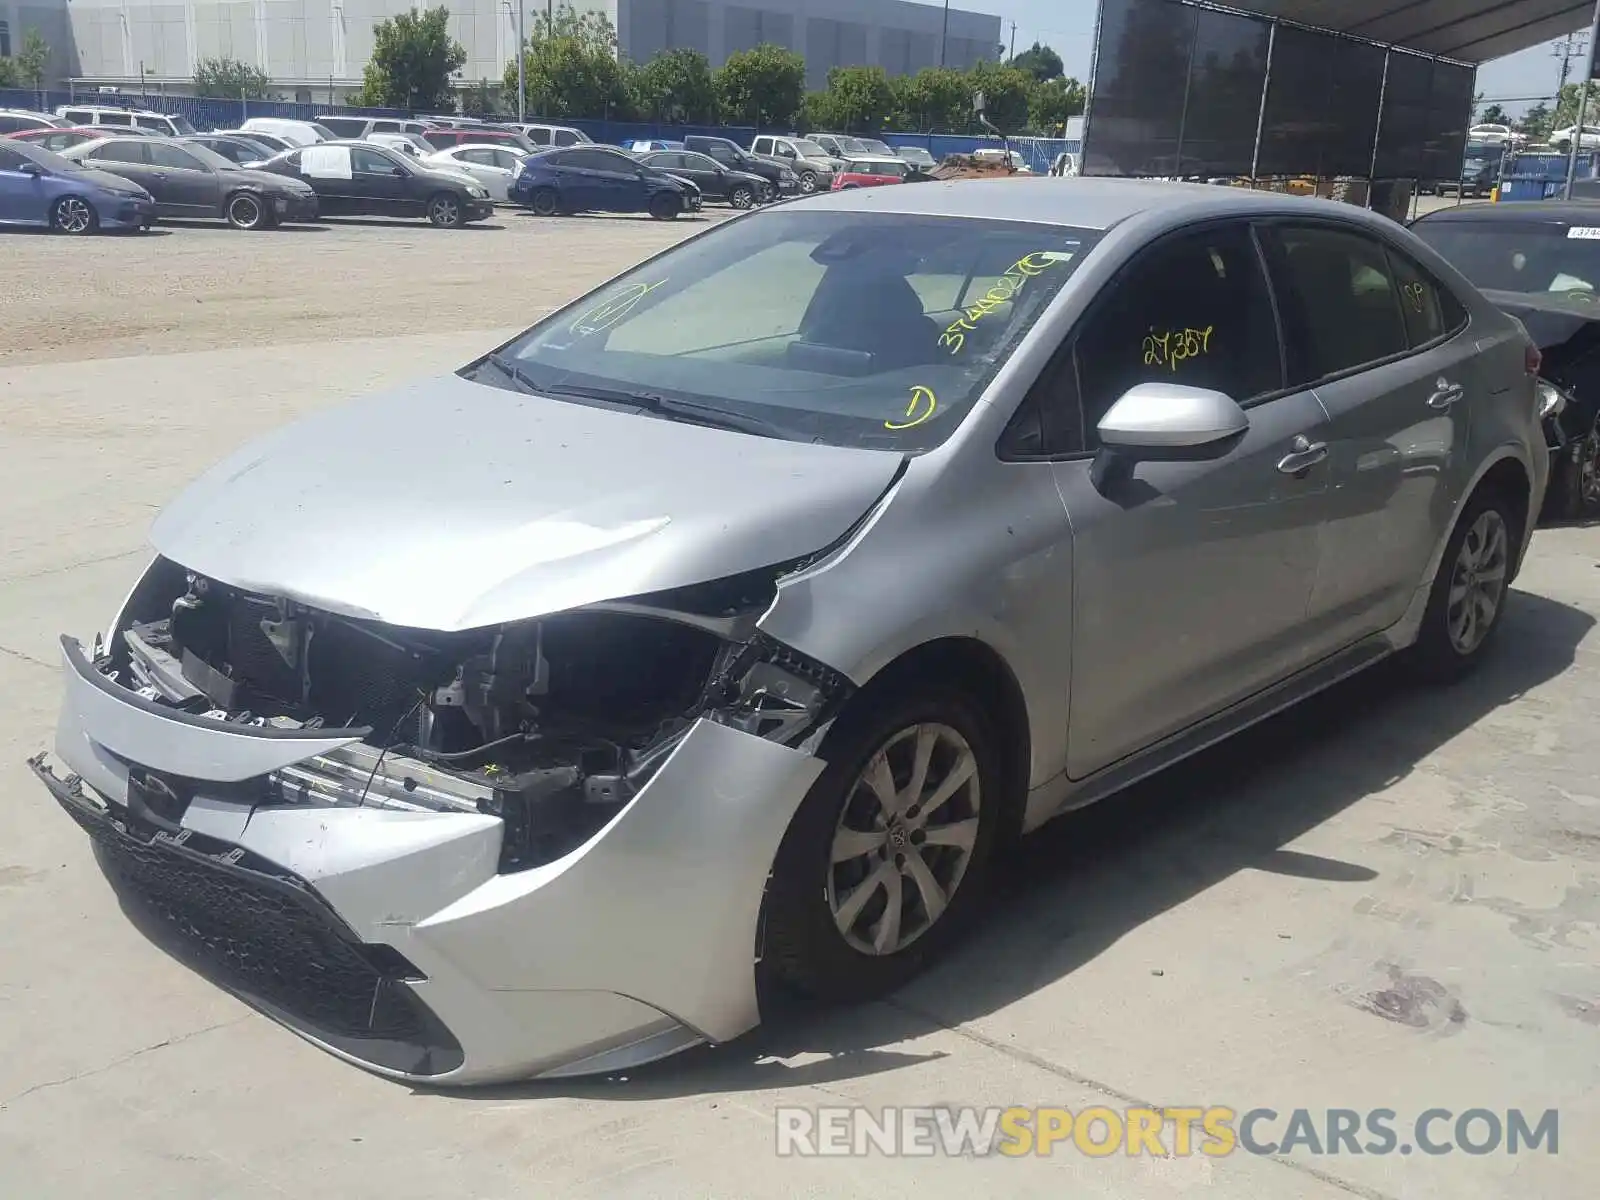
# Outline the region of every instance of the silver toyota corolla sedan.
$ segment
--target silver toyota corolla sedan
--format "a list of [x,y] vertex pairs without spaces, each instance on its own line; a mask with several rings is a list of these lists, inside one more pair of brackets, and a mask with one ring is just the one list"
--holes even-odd
[[1529,338],[1415,237],[1381,217],[1331,202],[1176,184],[1041,178],[839,192],[742,216],[666,250],[453,374],[320,413],[252,444],[195,482],[153,525],[154,562],[92,645],[63,637],[65,692],[55,754],[33,762],[145,929],[239,996],[330,1051],[391,1077],[456,1084],[612,1071],[743,1033],[760,1021],[758,978],[827,1000],[867,997],[897,986],[960,931],[1010,840],[1399,651],[1431,677],[1457,676],[1485,652],[1523,557],[1547,477]]

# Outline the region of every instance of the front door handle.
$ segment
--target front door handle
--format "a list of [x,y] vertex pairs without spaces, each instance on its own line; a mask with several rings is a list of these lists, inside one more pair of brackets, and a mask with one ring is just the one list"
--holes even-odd
[[1303,477],[1314,466],[1328,458],[1328,446],[1324,443],[1313,443],[1303,435],[1296,435],[1293,440],[1291,452],[1281,459],[1277,464],[1277,470],[1282,473],[1298,477]]
[[1441,410],[1448,409],[1455,403],[1461,399],[1464,392],[1463,386],[1458,383],[1453,383],[1441,376],[1435,382],[1435,389],[1428,401],[1430,407]]

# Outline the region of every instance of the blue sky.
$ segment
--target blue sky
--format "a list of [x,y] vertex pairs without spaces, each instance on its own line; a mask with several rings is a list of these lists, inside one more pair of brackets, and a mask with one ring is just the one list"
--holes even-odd
[[[1003,41],[1010,45],[1013,20],[1016,24],[1016,46],[1020,50],[1039,40],[1055,48],[1062,58],[1068,74],[1086,80],[1091,56],[1096,0],[951,0],[954,7],[997,14],[1003,18]],[[1509,112],[1518,113],[1540,98],[1555,93],[1559,64],[1548,43],[1480,67],[1477,86],[1487,102],[1501,101]],[[1574,78],[1582,75],[1583,61],[1573,61]],[[1248,0],[1238,0],[1241,7],[1248,7]]]

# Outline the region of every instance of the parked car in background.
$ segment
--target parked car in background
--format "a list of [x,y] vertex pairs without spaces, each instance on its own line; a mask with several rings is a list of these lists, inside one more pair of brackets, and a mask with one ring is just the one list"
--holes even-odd
[[584,212],[647,212],[656,219],[669,220],[700,207],[700,193],[694,184],[644,164],[619,149],[594,145],[540,151],[525,157],[510,190],[510,200],[543,216]]
[[760,135],[753,140],[751,150],[753,154],[767,157],[790,167],[797,177],[797,191],[807,194],[830,188],[833,175],[842,165],[842,160],[832,157],[823,147],[807,139],[794,136]]
[[1546,201],[1446,208],[1419,218],[1410,225],[1412,232],[1452,264],[1495,305],[1521,322],[1539,348],[1539,409],[1553,462],[1545,509],[1552,518],[1587,519],[1600,516],[1600,206],[1589,202]]
[[908,172],[912,170],[909,164],[897,160],[893,163],[874,158],[846,161],[840,171],[834,175],[831,187],[833,191],[864,187],[873,187],[904,182]]
[[461,145],[501,145],[529,153],[538,147],[526,136],[517,130],[504,130],[485,127],[463,128],[446,129],[432,128],[421,136],[435,150],[442,150]]
[[1600,147],[1600,126],[1585,124],[1580,135],[1575,124],[1552,131],[1548,139],[1549,144],[1562,153],[1569,152],[1576,137],[1579,150],[1592,150]]
[[654,255],[453,372],[315,412],[218,462],[157,515],[150,564],[92,645],[63,635],[55,751],[29,760],[41,787],[94,842],[94,857],[138,927],[315,1044],[378,1073],[433,1088],[616,1072],[754,1029],[777,987],[825,1002],[870,1001],[904,986],[986,918],[1004,936],[1008,912],[982,912],[1016,838],[1147,777],[1383,661],[1425,680],[1457,680],[1490,661],[1499,636],[1526,636],[1508,655],[1539,653],[1540,609],[1502,635],[1547,477],[1526,334],[1402,226],[1348,204],[1182,184],[1047,179],[829,196],[751,213]]
[[191,122],[180,114],[166,114],[149,110],[140,110],[109,106],[81,105],[67,105],[56,108],[56,115],[69,125],[80,126],[109,126],[108,132],[120,133],[128,126],[169,136],[183,136],[198,132]]
[[0,109],[0,137],[29,131],[46,130],[54,128],[64,128],[72,124],[61,118],[30,110],[12,109]]
[[420,136],[435,125],[430,121],[410,119],[355,116],[342,116],[319,114],[314,119],[316,123],[327,129],[340,139],[365,140],[373,133],[405,133]]
[[47,228],[61,233],[80,235],[100,231],[147,230],[156,218],[155,206],[150,194],[141,187],[117,175],[89,168],[21,139],[0,139],[0,225]]
[[200,145],[240,166],[254,168],[271,158],[278,151],[261,141],[243,135],[201,134],[179,139],[182,143]]
[[559,147],[587,144],[592,144],[592,139],[581,130],[571,126],[553,125],[541,123],[527,123],[523,124],[508,124],[507,128],[519,131],[536,147],[550,146]]
[[56,153],[87,141],[98,140],[108,135],[108,127],[46,127],[32,129],[9,135],[11,139],[22,141]]
[[1459,180],[1439,182],[1435,190],[1442,194],[1458,194],[1464,198],[1488,196],[1500,180],[1503,158],[1507,151],[1507,142],[1477,142],[1469,141],[1466,147]]
[[1504,143],[1511,141],[1516,134],[1509,125],[1489,123],[1474,125],[1468,131],[1469,140]]
[[301,181],[315,190],[322,216],[378,216],[424,218],[437,227],[454,228],[489,217],[494,210],[488,191],[479,183],[455,171],[439,171],[395,151],[364,142],[334,141],[300,148],[274,157],[263,166],[263,170]]
[[767,181],[775,195],[792,193],[798,190],[798,178],[792,168],[769,158],[757,157],[728,138],[704,135],[688,135],[684,140],[684,149],[707,155],[729,170],[758,175]]
[[705,199],[724,201],[736,209],[747,209],[769,201],[774,195],[767,180],[756,174],[730,170],[708,156],[684,150],[665,150],[640,155],[638,160],[646,165],[692,182],[697,186]]
[[915,167],[925,170],[930,170],[938,164],[931,152],[924,147],[912,145],[904,145],[892,148],[896,154]]
[[359,140],[391,149],[413,158],[424,158],[434,153],[434,148],[419,135],[414,133],[377,131],[369,133]]
[[221,219],[240,230],[267,230],[281,223],[313,221],[317,216],[316,199],[310,188],[261,170],[246,169],[201,145],[170,138],[153,139],[117,136],[83,144],[66,151],[62,157],[118,175],[144,188],[153,197],[159,218]]
[[422,158],[421,163],[431,168],[459,171],[482,185],[494,201],[508,203],[510,185],[526,152],[504,146],[468,144],[432,153]]
[[239,137],[265,146],[275,154],[295,148],[298,144],[280,136],[258,130],[225,129],[214,132],[213,136]]
[[251,118],[242,123],[240,130],[248,134],[257,132],[274,136],[294,145],[303,146],[337,139],[337,135],[330,129],[314,122],[277,118]]
[[633,154],[645,154],[658,151],[680,150],[684,148],[684,142],[658,139],[633,140],[623,147]]
[[1001,162],[1008,163],[1012,171],[1019,174],[1032,174],[1032,168],[1024,156],[1017,151],[993,147],[984,147],[974,151],[971,157],[978,162]]

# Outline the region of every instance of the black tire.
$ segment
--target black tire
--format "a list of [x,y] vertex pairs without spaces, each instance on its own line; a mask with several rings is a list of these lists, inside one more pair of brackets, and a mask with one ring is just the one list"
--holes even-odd
[[1552,515],[1565,520],[1585,520],[1600,516],[1600,408],[1596,409],[1586,433],[1563,453],[1556,467],[1558,478],[1556,493],[1559,511]]
[[70,235],[84,235],[94,233],[99,227],[98,216],[92,204],[84,198],[73,195],[65,195],[58,198],[52,205],[50,211],[50,227],[53,232]]
[[247,231],[264,229],[270,225],[270,209],[262,198],[251,193],[241,191],[228,196],[224,204],[224,215],[228,224],[234,228]]
[[[822,752],[828,764],[799,807],[776,856],[766,900],[761,956],[763,976],[810,998],[826,1002],[857,1002],[880,996],[903,985],[956,939],[981,903],[1008,805],[1003,795],[1005,779],[996,731],[980,705],[960,690],[928,684],[892,689],[878,696],[861,695],[830,732]],[[841,872],[864,880],[872,870],[899,876],[900,911],[928,913],[912,874],[903,871],[895,846],[914,851],[922,864],[922,851],[906,846],[904,826],[893,843],[886,832],[882,848],[834,864],[835,838],[848,811],[852,830],[863,826],[860,776],[882,748],[893,743],[894,784],[907,787],[910,772],[903,751],[905,731],[924,725],[941,725],[964,739],[975,760],[977,833],[963,871],[957,875],[946,908],[894,953],[869,953],[850,944],[837,924],[831,895],[849,884]],[[971,786],[965,784],[938,810],[943,819],[971,811]],[[886,913],[892,892],[878,884],[856,920]],[[947,856],[956,846],[932,846],[933,856]]]
[[728,194],[728,202],[734,209],[751,209],[756,203],[755,193],[750,186],[743,184],[738,184]]
[[[1408,664],[1417,676],[1432,682],[1448,683],[1465,677],[1483,658],[1500,626],[1509,596],[1509,583],[1522,542],[1522,519],[1519,506],[1499,488],[1481,486],[1468,501],[1446,547],[1431,590],[1417,641],[1407,651]],[[1485,623],[1480,605],[1472,625],[1472,637],[1465,642],[1457,636],[1463,604],[1472,603],[1480,583],[1498,576],[1498,593]],[[1499,551],[1484,545],[1485,524],[1500,526]],[[1464,553],[1470,539],[1481,558],[1475,567],[1469,565]]]
[[683,202],[677,197],[671,194],[661,193],[651,198],[648,207],[649,216],[657,220],[673,220],[683,211]]
[[427,219],[434,227],[457,229],[465,224],[465,205],[459,196],[450,192],[439,192],[430,197],[426,206]]
[[549,216],[557,215],[560,211],[560,202],[558,193],[554,189],[543,187],[535,190],[530,198],[529,207],[536,215]]
[[799,191],[805,194],[811,194],[816,192],[818,188],[818,175],[813,171],[801,171],[798,177],[798,185]]

